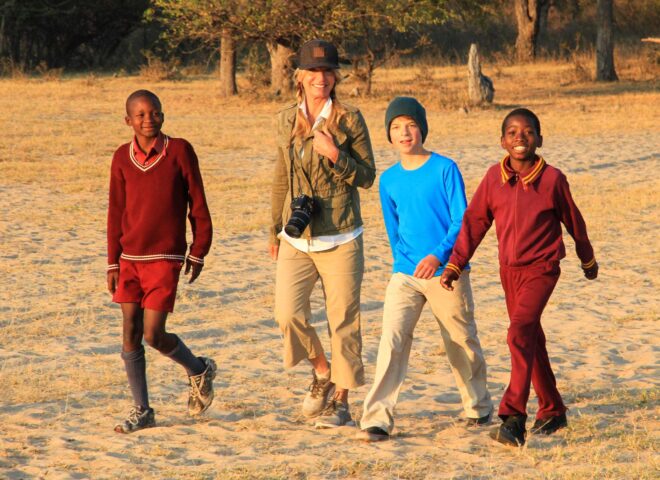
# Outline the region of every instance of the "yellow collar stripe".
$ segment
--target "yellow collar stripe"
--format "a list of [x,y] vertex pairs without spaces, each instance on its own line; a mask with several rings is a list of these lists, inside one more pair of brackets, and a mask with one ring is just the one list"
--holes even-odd
[[526,176],[522,180],[525,185],[528,185],[534,182],[539,175],[545,164],[545,162],[543,158],[539,156],[539,160],[533,170]]
[[506,167],[506,162],[509,157],[507,154],[500,162],[502,183],[504,183],[508,182],[512,175],[513,174],[509,173]]
[[[539,159],[531,172],[522,179],[523,185],[528,185],[534,182],[539,176],[541,171],[545,165],[544,159],[539,155]],[[501,175],[502,183],[507,183],[514,174],[507,169],[506,163],[509,158],[508,154],[500,161],[501,171]]]

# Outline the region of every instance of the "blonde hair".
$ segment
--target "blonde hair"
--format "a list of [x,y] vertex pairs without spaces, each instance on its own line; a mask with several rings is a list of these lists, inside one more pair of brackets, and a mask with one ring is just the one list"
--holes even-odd
[[[331,114],[326,123],[327,127],[337,127],[339,119],[346,111],[336,97],[336,88],[343,78],[337,68],[332,70],[335,80],[335,84],[330,92],[330,96],[333,106]],[[296,112],[296,116],[290,139],[293,141],[296,137],[301,139],[310,133],[313,125],[309,121],[307,117],[298,108]],[[296,94],[297,105],[302,104],[305,100],[305,94],[302,82],[305,75],[309,72],[308,70],[296,69],[293,76]]]

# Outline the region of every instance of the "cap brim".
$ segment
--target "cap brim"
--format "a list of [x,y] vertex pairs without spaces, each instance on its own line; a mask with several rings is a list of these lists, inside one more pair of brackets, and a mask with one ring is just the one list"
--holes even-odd
[[300,70],[309,70],[317,68],[327,68],[335,70],[340,68],[340,64],[324,61],[320,61],[316,62],[311,62],[304,64],[297,65]]

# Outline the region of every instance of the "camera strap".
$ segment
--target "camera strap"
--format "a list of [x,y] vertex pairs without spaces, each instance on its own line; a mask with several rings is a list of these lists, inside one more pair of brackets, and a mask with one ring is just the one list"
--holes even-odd
[[[296,178],[298,186],[298,194],[302,193],[302,187],[300,181],[300,174],[304,177],[308,184],[310,188],[310,193],[313,198],[314,190],[311,180],[305,171],[302,165],[302,156],[296,153],[294,142],[291,142],[289,147],[290,171],[291,199],[295,198],[294,184],[293,182],[294,172],[294,168],[296,168]],[[295,165],[297,158],[300,162],[300,165]]]

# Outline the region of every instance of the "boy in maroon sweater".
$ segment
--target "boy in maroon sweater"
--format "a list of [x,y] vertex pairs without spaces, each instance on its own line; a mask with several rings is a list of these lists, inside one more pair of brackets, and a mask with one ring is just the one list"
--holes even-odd
[[566,408],[558,391],[545,346],[545,337],[540,321],[542,312],[559,278],[560,272],[559,262],[565,255],[561,222],[575,241],[576,249],[586,278],[591,280],[597,278],[598,268],[582,215],[573,201],[566,178],[562,172],[548,164],[535,153],[542,143],[540,122],[534,113],[526,109],[516,109],[506,116],[502,125],[501,145],[508,153],[501,162],[489,169],[474,195],[464,215],[462,227],[441,280],[443,286],[452,291],[452,283],[457,280],[491,225],[495,220],[499,251],[500,273],[510,320],[507,341],[511,354],[511,379],[497,412],[504,423],[491,431],[490,436],[503,444],[517,446],[525,444],[526,405],[532,383],[538,398],[539,407],[531,433],[550,434],[567,425]]
[[[134,140],[117,148],[112,160],[107,230],[108,242],[108,260],[107,283],[114,302],[120,303],[123,317],[123,337],[122,354],[135,406],[125,420],[114,427],[117,433],[128,433],[155,425],[154,411],[149,405],[145,370],[146,366],[142,338],[151,346],[183,366],[188,374],[190,386],[188,408],[190,415],[198,415],[209,407],[213,399],[212,381],[216,373],[216,364],[211,358],[195,357],[177,335],[167,332],[165,328],[167,316],[173,309],[180,271],[185,260],[187,274],[191,271],[190,284],[199,276],[211,244],[212,226],[197,158],[192,147],[186,140],[168,137],[161,132],[164,117],[158,97],[150,91],[138,90],[130,95],[126,102],[126,124],[134,129]],[[192,226],[193,241],[186,258],[186,213]]]

